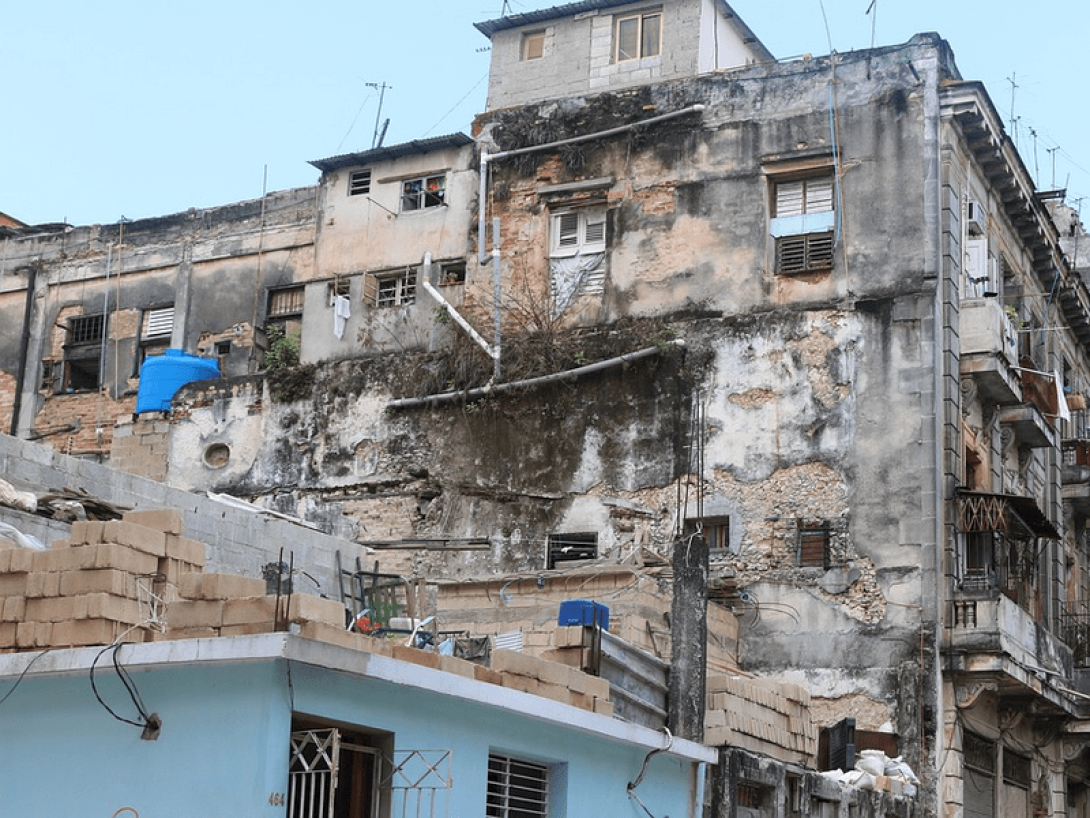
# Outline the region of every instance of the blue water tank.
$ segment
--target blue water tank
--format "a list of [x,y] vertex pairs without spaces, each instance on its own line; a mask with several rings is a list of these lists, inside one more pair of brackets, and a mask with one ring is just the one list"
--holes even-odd
[[603,604],[587,600],[567,600],[561,602],[559,610],[558,625],[563,626],[588,626],[597,625],[608,632],[609,624],[609,608]]
[[140,370],[137,402],[135,412],[168,411],[174,396],[183,385],[195,381],[220,377],[218,361],[189,354],[179,349],[167,349],[163,355],[146,359]]

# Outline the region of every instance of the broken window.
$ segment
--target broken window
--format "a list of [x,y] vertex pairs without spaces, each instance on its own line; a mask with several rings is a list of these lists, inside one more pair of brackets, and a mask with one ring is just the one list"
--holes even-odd
[[538,31],[527,32],[522,35],[520,57],[522,61],[541,59],[544,55],[545,30],[536,30]]
[[101,365],[106,327],[106,316],[101,314],[88,316],[76,316],[68,319],[66,340],[64,347],[64,368],[62,390],[68,392],[92,391],[99,388],[101,381]]
[[441,262],[439,269],[438,281],[439,285],[443,285],[464,284],[466,277],[466,263],[463,261]]
[[348,195],[352,196],[370,193],[372,172],[370,168],[350,172],[349,179]]
[[686,521],[685,531],[687,535],[699,532],[709,547],[709,556],[713,557],[726,555],[729,551],[730,543],[730,516],[717,516],[704,518],[700,520],[692,519]]
[[402,213],[436,207],[444,204],[446,175],[436,175],[405,180],[402,187],[401,206]]
[[488,758],[488,771],[486,805],[486,817],[491,818],[545,818],[549,815],[550,767],[545,765],[491,752]]
[[379,274],[369,274],[365,277],[364,302],[368,305],[374,307],[392,307],[413,304],[415,300],[417,281],[417,269],[409,268],[399,272]]
[[832,269],[835,243],[834,175],[830,172],[823,172],[819,175],[797,178],[773,180],[771,232],[776,241],[776,272],[783,274],[814,272]]
[[586,560],[594,560],[597,556],[597,535],[593,533],[564,533],[549,535],[548,543],[547,568],[552,569],[562,562]]
[[662,18],[662,10],[658,9],[615,17],[615,61],[618,62],[655,56],[661,54]]
[[554,316],[560,316],[576,295],[603,292],[606,272],[605,254],[606,248],[606,208],[600,204],[554,211],[550,217],[550,285]]

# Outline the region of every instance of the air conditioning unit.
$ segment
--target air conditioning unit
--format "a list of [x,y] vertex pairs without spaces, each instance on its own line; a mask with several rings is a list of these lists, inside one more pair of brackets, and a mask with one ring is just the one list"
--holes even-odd
[[978,236],[984,234],[984,226],[986,222],[986,216],[980,203],[972,199],[968,199],[967,202],[966,212],[967,226],[969,234]]

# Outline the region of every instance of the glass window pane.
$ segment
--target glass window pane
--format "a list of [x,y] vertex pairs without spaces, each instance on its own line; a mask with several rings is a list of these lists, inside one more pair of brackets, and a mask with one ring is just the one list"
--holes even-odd
[[620,61],[638,58],[639,36],[639,18],[627,18],[619,21],[617,31],[617,60]]
[[641,56],[646,57],[658,55],[660,46],[661,14],[654,14],[643,17],[642,47],[642,52]]

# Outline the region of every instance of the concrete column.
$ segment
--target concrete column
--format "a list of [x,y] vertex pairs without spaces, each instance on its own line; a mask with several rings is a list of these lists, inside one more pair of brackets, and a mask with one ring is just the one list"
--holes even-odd
[[681,539],[675,543],[672,561],[674,580],[673,597],[671,605],[671,628],[672,650],[668,690],[668,728],[676,736],[698,742],[703,742],[706,701],[706,662],[707,620],[706,613],[709,552],[707,542],[697,534]]

